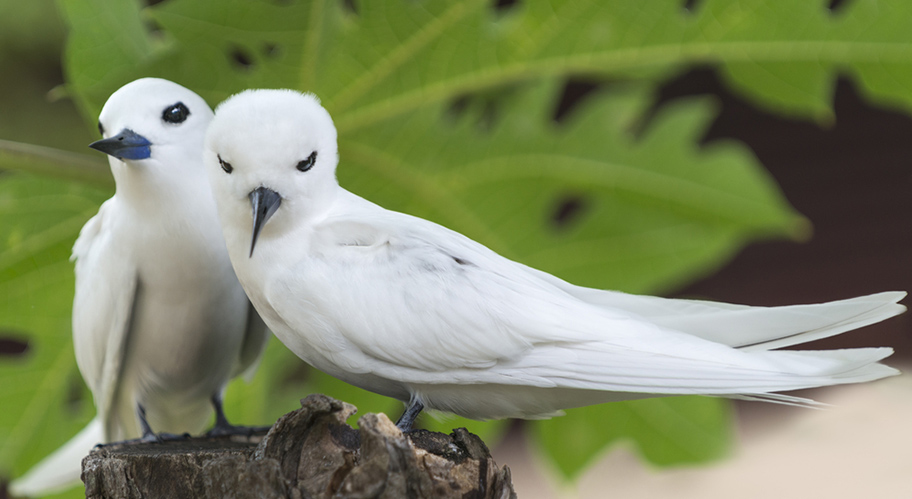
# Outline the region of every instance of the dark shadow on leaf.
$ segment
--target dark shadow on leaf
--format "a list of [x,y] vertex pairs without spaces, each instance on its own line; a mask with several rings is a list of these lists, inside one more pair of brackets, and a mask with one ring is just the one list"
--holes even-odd
[[519,0],[494,0],[493,5],[496,11],[500,12],[504,12],[513,9],[519,5]]
[[470,100],[470,95],[464,94],[454,98],[447,107],[446,116],[454,122],[459,121],[465,114],[468,108]]
[[605,84],[594,80],[574,79],[570,79],[564,85],[560,99],[553,114],[553,118],[555,122],[561,123],[591,95],[595,91]]
[[229,50],[229,58],[236,68],[247,71],[251,70],[254,64],[254,61],[251,55],[244,48],[236,46]]
[[845,7],[849,4],[850,0],[829,0],[827,7],[831,15],[837,15],[844,11]]
[[358,15],[359,13],[359,8],[355,0],[340,0],[340,3],[344,10],[351,14]]
[[560,230],[566,230],[577,224],[590,208],[590,203],[582,196],[578,194],[566,194],[559,198],[552,213],[550,222],[555,229]]
[[67,383],[66,397],[64,406],[67,411],[74,416],[82,413],[86,404],[92,403],[88,398],[87,389],[84,382],[78,372],[74,371],[68,376]]
[[307,382],[311,377],[311,367],[304,362],[296,362],[292,368],[284,372],[281,376],[278,383],[279,386],[297,386]]
[[275,58],[279,56],[281,52],[281,48],[277,43],[268,42],[263,45],[262,50],[263,55],[268,58]]
[[[657,115],[662,107],[674,99],[683,98],[704,94],[712,94],[720,87],[719,78],[714,67],[706,66],[697,66],[687,71],[686,88],[679,88],[680,85],[672,85],[683,78],[668,80],[673,83],[667,83],[658,90],[657,97],[649,108],[645,110],[632,131],[637,138],[641,137],[652,121]],[[708,141],[705,135],[699,142],[701,146],[705,145]]]
[[147,17],[143,19],[143,23],[145,26],[148,33],[153,36],[159,37],[163,36],[164,29],[153,19]]
[[499,110],[496,102],[492,100],[489,100],[485,102],[478,120],[477,123],[479,130],[486,132],[491,131],[497,123],[499,115]]
[[471,120],[472,124],[479,132],[486,133],[494,129],[501,119],[503,102],[516,94],[520,86],[516,84],[509,84],[480,92],[460,95],[452,100],[447,109],[446,116],[453,122],[458,122],[465,119]]
[[698,5],[699,0],[684,0],[682,7],[688,14],[693,14],[699,6]]
[[7,331],[0,331],[0,357],[9,356],[20,356],[25,354],[29,349],[29,345],[28,340],[16,338],[19,337],[24,337],[25,335],[19,332]]

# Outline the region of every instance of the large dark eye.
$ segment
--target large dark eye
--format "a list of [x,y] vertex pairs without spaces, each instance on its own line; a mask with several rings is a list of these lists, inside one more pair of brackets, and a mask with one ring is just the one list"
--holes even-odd
[[315,162],[317,155],[316,150],[309,155],[307,159],[300,161],[296,166],[297,170],[304,172],[310,170],[313,166]]
[[162,118],[166,123],[178,124],[184,122],[190,114],[189,109],[181,102],[179,102],[167,107],[163,112]]
[[223,170],[224,171],[229,174],[232,173],[233,169],[232,165],[229,163],[223,160],[222,159],[218,154],[217,157],[220,165]]
[[99,120],[98,125],[98,129],[101,135],[104,136],[104,128],[101,122]]

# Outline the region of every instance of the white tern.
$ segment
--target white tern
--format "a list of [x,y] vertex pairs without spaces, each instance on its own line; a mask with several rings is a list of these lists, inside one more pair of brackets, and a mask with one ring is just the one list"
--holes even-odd
[[197,433],[203,429],[216,408],[215,433],[232,432],[221,406],[222,391],[230,378],[256,366],[269,332],[250,304],[232,269],[218,223],[214,200],[202,162],[202,144],[213,111],[196,93],[165,79],[145,78],[127,84],[111,95],[100,113],[99,128],[104,137],[90,146],[108,154],[117,192],[82,229],[73,249],[76,279],[72,326],[77,364],[94,397],[97,416],[84,430],[10,486],[13,495],[39,495],[69,486],[79,479],[82,458],[98,443],[137,438],[154,441],[157,433]]
[[288,90],[247,90],[220,103],[206,136],[204,155],[232,263],[254,306],[278,338],[308,364],[349,383],[408,403],[397,425],[407,431],[423,407],[477,419],[548,418],[567,408],[660,395],[698,394],[806,405],[814,402],[776,392],[828,385],[872,381],[898,372],[877,362],[893,353],[890,348],[864,348],[824,351],[770,350],[837,334],[901,314],[904,292],[889,292],[823,304],[769,308],[641,296],[580,287],[505,258],[469,238],[426,220],[385,209],[341,188],[336,180],[337,136],[331,117],[314,96]]

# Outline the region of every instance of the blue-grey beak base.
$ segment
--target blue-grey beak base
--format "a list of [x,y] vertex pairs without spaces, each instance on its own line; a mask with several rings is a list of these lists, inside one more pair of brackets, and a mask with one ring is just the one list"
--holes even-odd
[[137,160],[146,159],[151,156],[151,147],[152,143],[144,137],[128,129],[123,129],[121,132],[114,136],[91,143],[89,147],[122,160]]

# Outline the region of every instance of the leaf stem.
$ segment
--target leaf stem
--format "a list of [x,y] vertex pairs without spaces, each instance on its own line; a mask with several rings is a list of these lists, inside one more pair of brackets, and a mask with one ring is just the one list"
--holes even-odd
[[103,187],[113,187],[114,183],[108,168],[107,162],[88,155],[43,146],[4,140],[0,139],[0,169],[21,171],[65,179],[74,180]]
[[643,68],[650,68],[678,64],[715,63],[803,62],[831,62],[835,65],[867,62],[880,64],[912,62],[912,51],[909,43],[883,42],[781,41],[744,41],[714,42],[690,42],[613,48],[598,52],[545,57],[535,60],[521,60],[497,66],[479,67],[475,70],[453,75],[398,94],[380,102],[365,105],[340,114],[334,120],[341,135],[363,128],[424,106],[459,95],[539,77],[579,74],[607,74]]

